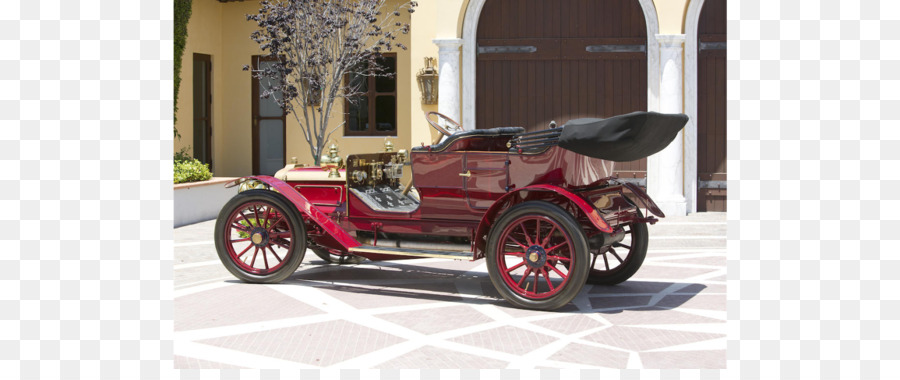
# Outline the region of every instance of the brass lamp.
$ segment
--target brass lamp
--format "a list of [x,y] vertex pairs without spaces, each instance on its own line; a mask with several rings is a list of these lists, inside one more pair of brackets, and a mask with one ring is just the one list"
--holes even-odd
[[422,96],[422,103],[427,105],[438,104],[438,96],[439,74],[434,66],[435,62],[435,58],[431,57],[425,57],[425,67],[417,73],[417,80],[419,89]]
[[327,154],[323,154],[320,159],[320,166],[323,171],[328,171],[329,173],[328,178],[340,178],[340,174],[338,169],[342,166],[343,162],[342,158],[338,155],[338,148],[336,144],[332,143],[329,148],[329,152]]

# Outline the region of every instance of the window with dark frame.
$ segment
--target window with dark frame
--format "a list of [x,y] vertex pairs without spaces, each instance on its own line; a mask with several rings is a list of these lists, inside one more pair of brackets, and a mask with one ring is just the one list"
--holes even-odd
[[[359,85],[360,96],[354,97],[353,101],[345,100],[345,119],[344,136],[397,136],[397,87],[396,83],[397,63],[396,54],[388,53],[375,58],[374,62],[384,68],[383,74],[387,75],[368,76],[355,73],[349,75],[347,79],[352,85]],[[374,69],[371,61],[366,63],[364,68],[370,72]]]

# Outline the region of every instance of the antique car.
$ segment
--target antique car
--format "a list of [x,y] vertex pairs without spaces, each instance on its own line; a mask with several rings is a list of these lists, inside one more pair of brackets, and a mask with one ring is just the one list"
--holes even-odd
[[[612,285],[628,280],[640,267],[648,249],[648,225],[665,215],[638,185],[617,179],[613,174],[615,161],[629,161],[652,155],[667,146],[688,121],[686,115],[638,112],[602,119],[574,119],[561,126],[526,133],[520,126],[465,131],[447,117],[433,111],[425,116],[428,123],[443,135],[438,142],[406,151],[352,154],[343,159],[334,150],[322,157],[321,168],[290,164],[272,176],[250,176],[237,179],[225,186],[240,186],[239,193],[224,206],[216,221],[214,241],[221,261],[233,275],[249,283],[277,283],[287,278],[297,270],[307,249],[332,263],[357,263],[362,260],[390,260],[426,257],[471,260],[485,258],[491,281],[503,298],[518,307],[545,310],[557,309],[571,301],[586,283]],[[409,166],[412,178],[403,182],[403,172]]]

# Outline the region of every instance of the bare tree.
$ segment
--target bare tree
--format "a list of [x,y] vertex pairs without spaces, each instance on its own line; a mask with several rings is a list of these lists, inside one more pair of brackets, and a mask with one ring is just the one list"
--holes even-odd
[[398,35],[409,33],[410,25],[399,20],[402,13],[413,13],[416,1],[403,2],[387,10],[386,0],[277,0],[261,2],[259,13],[246,16],[248,20],[255,21],[259,27],[250,36],[274,63],[253,69],[244,65],[244,70],[252,70],[253,77],[261,80],[260,96],[264,98],[272,97],[285,111],[296,119],[310,148],[315,164],[319,164],[320,155],[330,137],[343,123],[328,129],[327,123],[336,98],[352,100],[359,94],[360,82],[345,80],[347,75],[390,75],[374,60],[384,51],[390,51],[394,48],[407,49],[403,44],[397,41]]

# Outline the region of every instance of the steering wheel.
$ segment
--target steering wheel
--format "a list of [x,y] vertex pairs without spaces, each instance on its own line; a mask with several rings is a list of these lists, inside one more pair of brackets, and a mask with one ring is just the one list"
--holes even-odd
[[[431,126],[439,132],[444,135],[450,137],[454,132],[463,131],[461,127],[458,123],[447,116],[437,112],[432,111],[427,113],[426,114],[426,119]],[[436,122],[431,120],[431,115],[436,115],[438,118],[438,120],[443,119],[447,121],[451,125],[447,128],[443,127]]]

